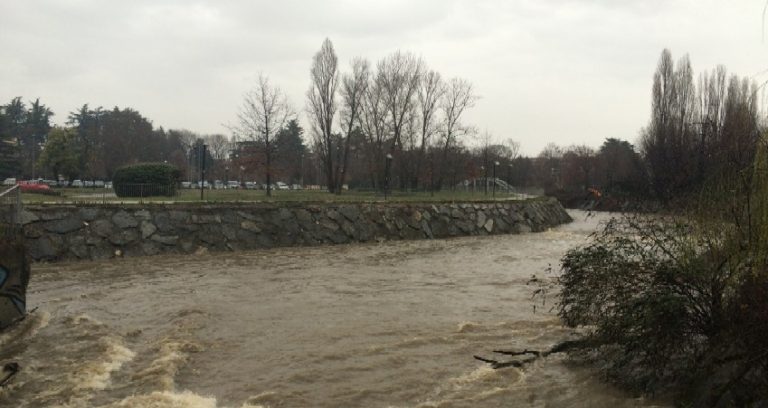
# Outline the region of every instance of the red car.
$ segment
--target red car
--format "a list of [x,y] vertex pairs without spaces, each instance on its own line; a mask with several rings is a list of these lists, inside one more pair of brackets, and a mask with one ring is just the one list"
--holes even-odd
[[44,184],[40,184],[32,182],[21,181],[17,183],[22,193],[48,193],[52,191],[48,185]]

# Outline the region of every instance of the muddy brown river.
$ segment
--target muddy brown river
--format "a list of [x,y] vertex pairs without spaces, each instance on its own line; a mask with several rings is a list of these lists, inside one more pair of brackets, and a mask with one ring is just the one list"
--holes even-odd
[[602,382],[598,371],[570,363],[557,354],[522,368],[492,369],[471,357],[475,354],[491,356],[491,349],[546,348],[575,334],[561,325],[548,306],[533,310],[529,278],[555,265],[565,251],[582,243],[605,215],[587,218],[585,212],[572,212],[575,222],[543,233],[324,247],[280,249],[248,252],[121,259],[117,261],[35,265],[27,304],[39,309],[14,329],[0,335],[0,362],[17,361],[23,368],[8,386],[0,389],[0,407],[408,407],[620,407],[651,406],[659,403],[632,397]]

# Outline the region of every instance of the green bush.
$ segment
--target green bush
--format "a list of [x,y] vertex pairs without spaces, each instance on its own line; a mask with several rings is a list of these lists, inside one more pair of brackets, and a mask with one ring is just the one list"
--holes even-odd
[[180,170],[174,166],[163,163],[139,163],[118,168],[113,176],[113,186],[115,193],[118,197],[174,196],[180,179]]

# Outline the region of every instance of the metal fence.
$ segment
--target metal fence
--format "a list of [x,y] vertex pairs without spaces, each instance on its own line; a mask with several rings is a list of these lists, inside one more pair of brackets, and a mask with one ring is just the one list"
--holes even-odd
[[5,237],[18,235],[22,230],[21,218],[22,204],[20,187],[17,185],[9,188],[4,191],[0,192],[0,236]]
[[174,197],[178,195],[178,185],[174,183],[120,183],[113,186],[116,197],[121,198],[137,198],[140,200],[151,197]]

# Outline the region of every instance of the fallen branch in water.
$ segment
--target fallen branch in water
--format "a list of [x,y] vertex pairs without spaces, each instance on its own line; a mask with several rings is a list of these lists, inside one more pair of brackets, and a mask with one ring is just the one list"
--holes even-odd
[[484,358],[476,355],[472,356],[478,360],[490,364],[493,369],[497,369],[509,367],[521,367],[530,362],[536,359],[537,357],[530,358],[522,360],[514,360],[503,362],[497,360],[489,359]]
[[482,357],[475,355],[473,357],[480,361],[490,364],[493,369],[498,369],[508,367],[521,367],[541,357],[546,357],[551,354],[566,352],[573,349],[582,348],[591,344],[585,340],[572,340],[564,341],[555,345],[547,351],[530,350],[526,349],[522,351],[494,350],[494,353],[510,356],[532,355],[533,357],[518,360],[502,361]]
[[533,350],[528,350],[526,349],[522,351],[511,351],[499,350],[495,350],[492,352],[499,354],[511,356],[516,356],[529,354],[533,355],[537,357],[541,356],[542,352]]

